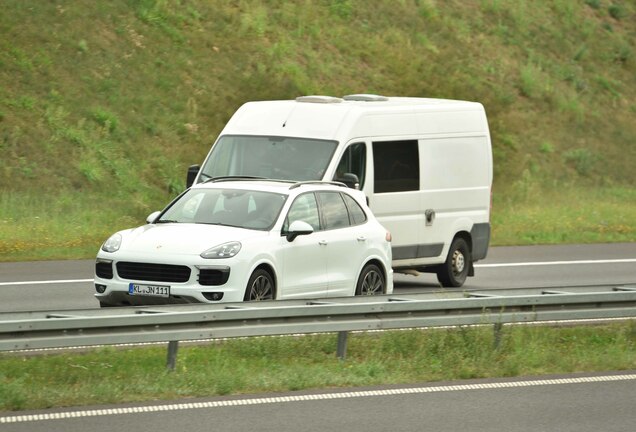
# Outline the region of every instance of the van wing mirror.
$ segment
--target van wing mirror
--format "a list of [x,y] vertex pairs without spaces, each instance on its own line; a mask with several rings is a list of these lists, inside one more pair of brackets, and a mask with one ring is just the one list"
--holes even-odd
[[186,182],[186,187],[190,188],[189,187],[193,184],[195,179],[198,174],[200,169],[200,165],[192,165],[188,168]]
[[359,190],[360,188],[360,182],[359,178],[356,174],[352,173],[344,173],[341,177],[334,179],[337,181],[344,183],[348,188]]
[[302,235],[308,235],[314,232],[313,226],[304,221],[299,220],[292,222],[286,234],[286,238],[288,242],[292,242],[297,236]]

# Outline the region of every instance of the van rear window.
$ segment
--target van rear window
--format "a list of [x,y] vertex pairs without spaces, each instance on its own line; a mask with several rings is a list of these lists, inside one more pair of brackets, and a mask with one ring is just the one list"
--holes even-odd
[[405,140],[398,141],[373,142],[374,178],[374,193],[398,192],[419,190],[420,179],[419,170],[418,140]]

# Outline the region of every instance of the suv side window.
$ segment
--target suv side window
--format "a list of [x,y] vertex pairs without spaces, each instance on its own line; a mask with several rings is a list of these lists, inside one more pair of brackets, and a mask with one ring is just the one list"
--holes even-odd
[[358,176],[360,187],[360,189],[363,189],[366,171],[366,144],[362,142],[360,143],[355,143],[347,147],[336,169],[336,173],[334,179],[335,181],[339,181],[345,173],[352,173]]
[[340,193],[336,192],[319,192],[320,207],[323,219],[325,229],[328,230],[341,228],[350,226],[349,215],[344,201]]
[[417,140],[373,142],[374,178],[374,193],[411,191],[419,190],[419,181],[420,177],[418,144]]
[[300,220],[305,222],[312,226],[315,231],[320,231],[321,227],[316,198],[314,193],[305,193],[297,197],[291,206],[283,226],[283,232],[287,232],[290,224],[295,221]]
[[364,223],[368,220],[365,212],[355,200],[349,194],[343,193],[342,195],[349,211],[350,220],[352,225],[359,225]]

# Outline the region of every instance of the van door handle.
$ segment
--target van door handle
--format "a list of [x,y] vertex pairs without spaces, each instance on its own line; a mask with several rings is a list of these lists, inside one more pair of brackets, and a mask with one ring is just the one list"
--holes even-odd
[[318,242],[320,244],[318,245],[324,246],[328,244],[329,243],[325,240],[322,240]]
[[366,237],[362,236],[358,236],[360,237],[357,237],[357,241],[360,242],[365,242],[367,240]]
[[426,223],[425,221],[426,226],[430,226],[433,224],[436,215],[434,210],[432,209],[428,209],[425,211],[425,215]]

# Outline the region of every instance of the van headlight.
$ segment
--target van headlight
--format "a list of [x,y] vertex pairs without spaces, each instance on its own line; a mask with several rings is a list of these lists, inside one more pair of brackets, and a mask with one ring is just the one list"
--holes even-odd
[[222,244],[209,249],[200,254],[201,257],[207,259],[215,259],[230,258],[235,256],[240,251],[242,246],[240,242],[235,241]]
[[121,245],[122,240],[122,236],[117,233],[112,235],[109,239],[105,241],[101,248],[103,251],[112,253],[118,251]]

